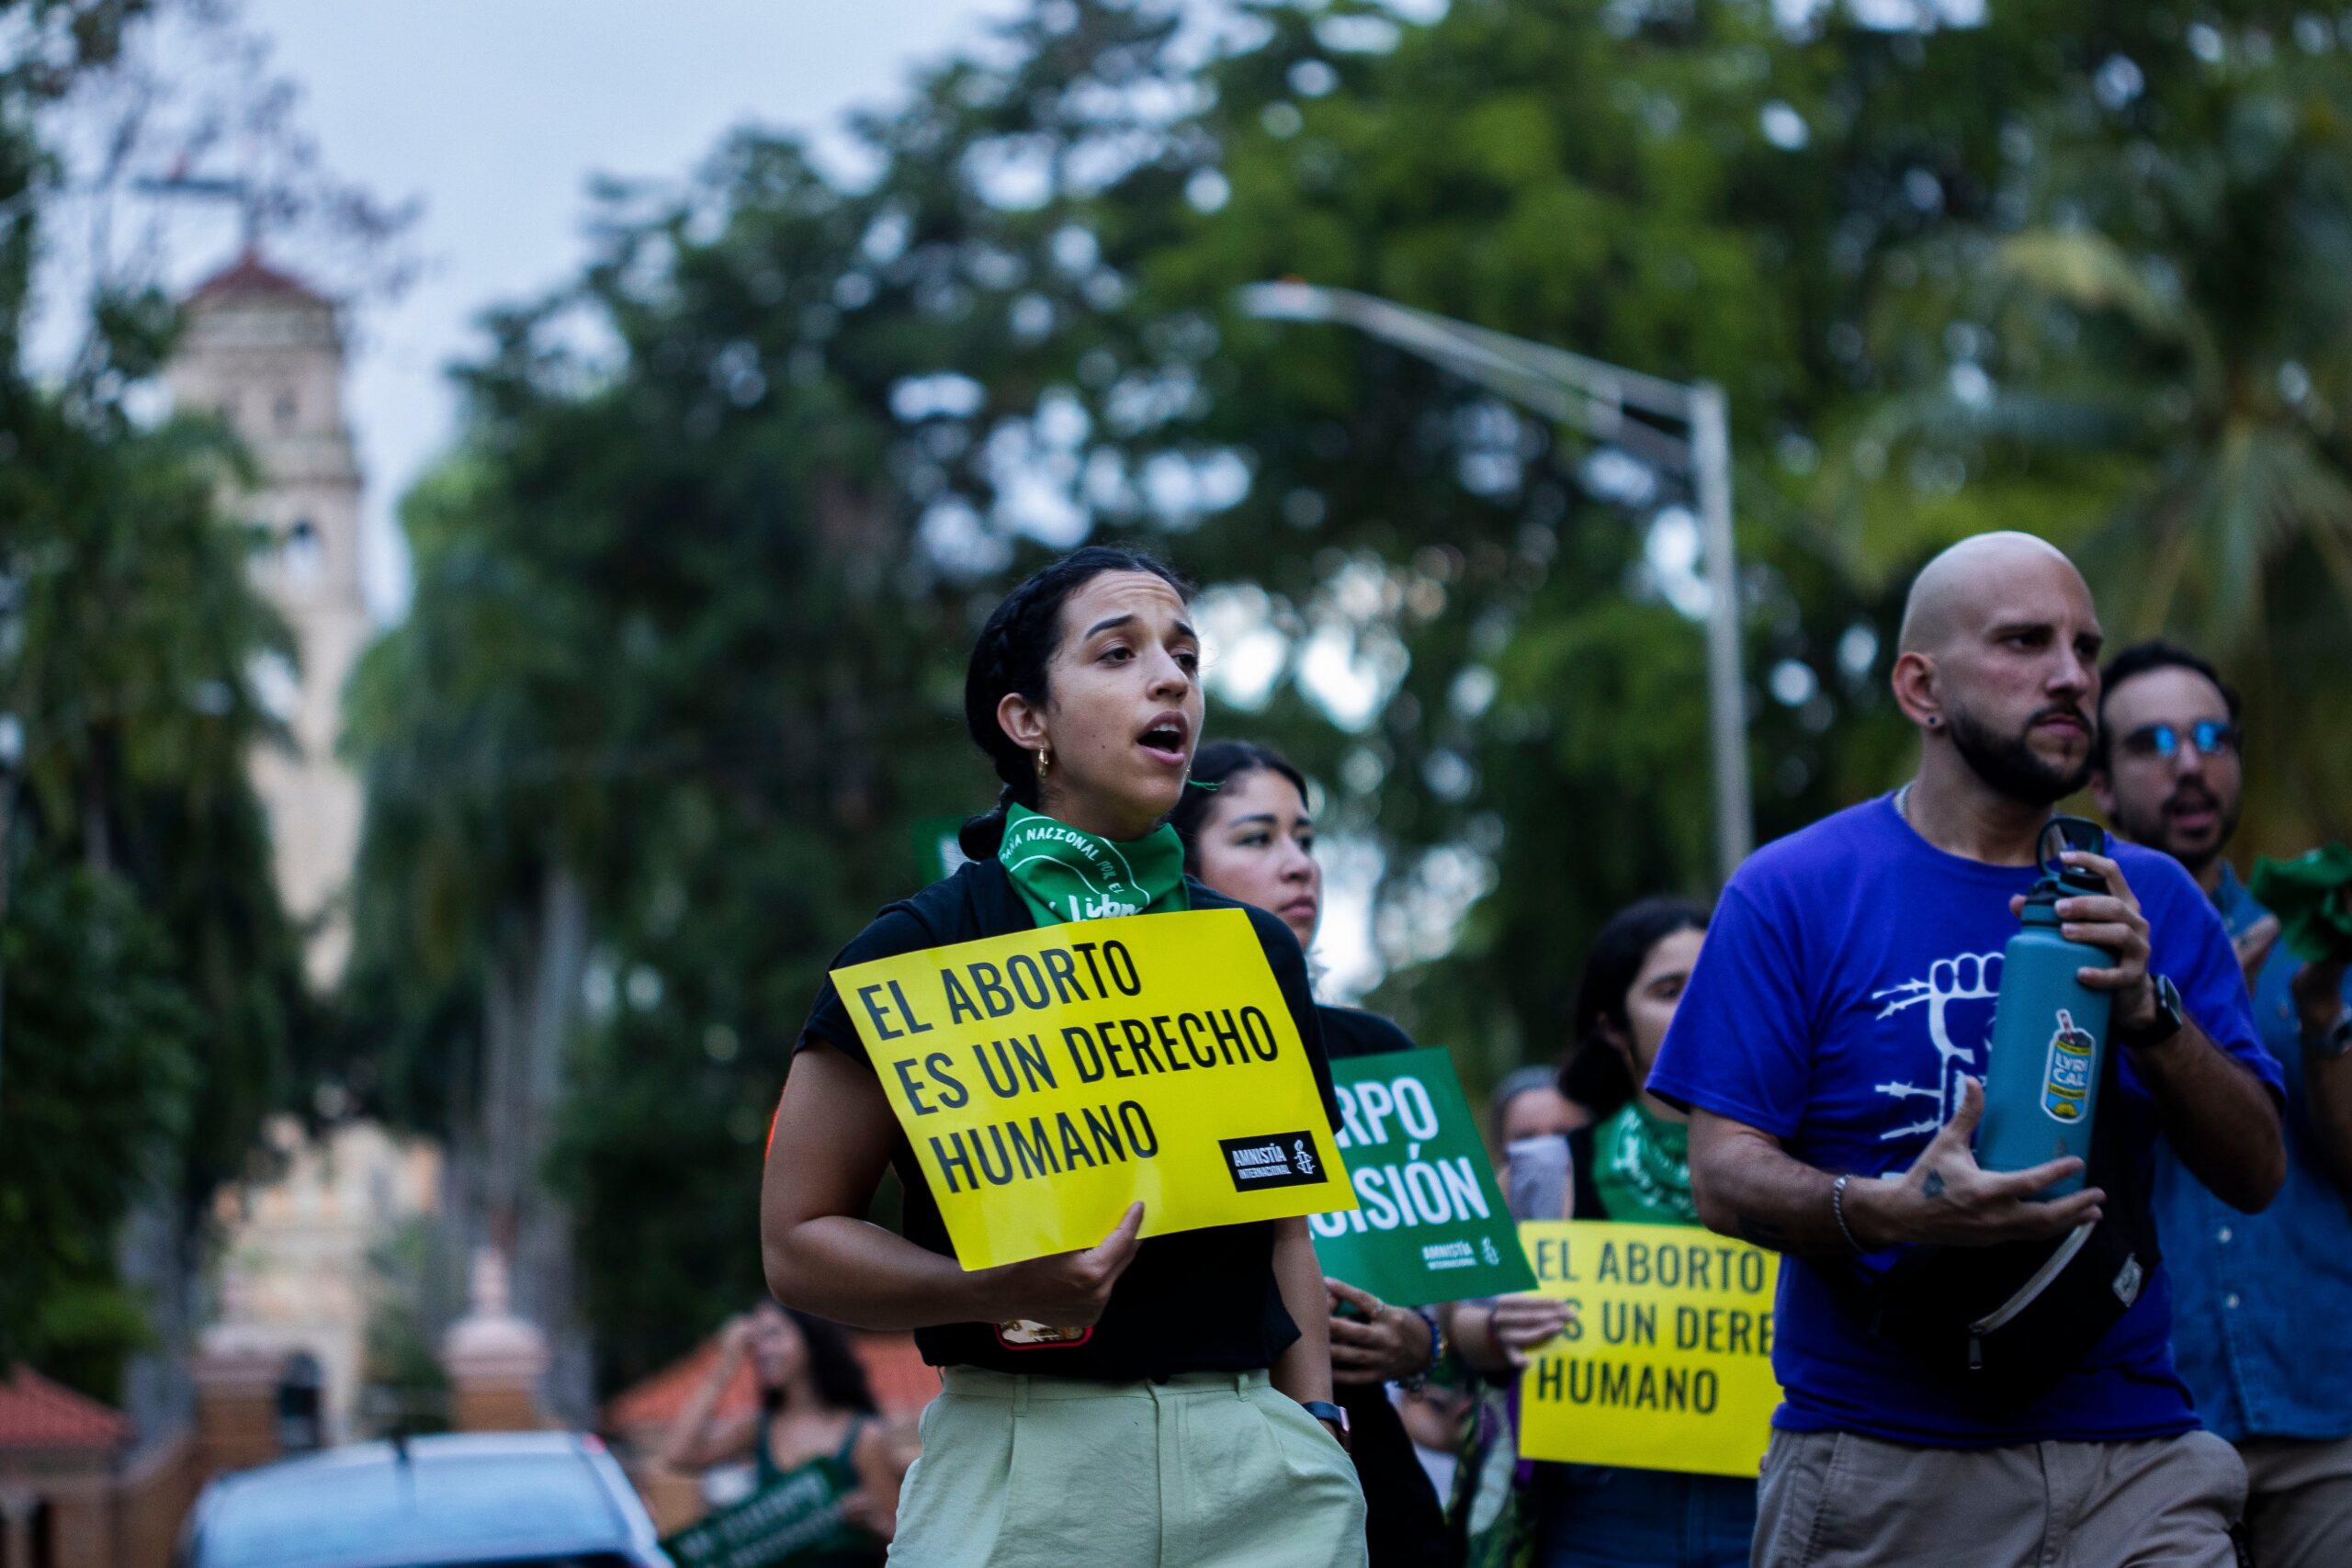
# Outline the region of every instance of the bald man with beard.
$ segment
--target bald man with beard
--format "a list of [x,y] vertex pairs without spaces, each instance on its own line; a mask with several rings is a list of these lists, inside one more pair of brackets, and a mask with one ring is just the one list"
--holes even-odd
[[[1921,739],[1920,764],[1908,784],[1761,849],[1731,880],[1647,1087],[1692,1112],[1689,1159],[1702,1222],[1784,1254],[1773,1333],[1774,1370],[1785,1393],[1762,1471],[1756,1565],[1928,1564],[1963,1568],[2107,1568],[2142,1562],[2228,1568],[2246,1472],[2231,1446],[2203,1431],[2168,1355],[2171,1292],[2146,1218],[2145,1175],[2160,1137],[2222,1199],[2249,1213],[2267,1204],[2283,1177],[2278,1066],[2258,1047],[2234,952],[2210,904],[2176,861],[2116,840],[2066,857],[2107,889],[2059,902],[2065,933],[2114,957],[2079,978],[2113,997],[2094,1179],[2064,1198],[2048,1190],[2083,1168],[2073,1157],[2007,1174],[1981,1169],[1972,1154],[2001,966],[2054,804],[2083,785],[2091,762],[2102,634],[2088,588],[2061,551],[2030,536],[2001,532],[1961,541],[1922,570],[1908,596],[1891,685]],[[2006,1292],[2044,1263],[2060,1330],[2080,1336],[2051,1366],[1971,1364],[1959,1347],[1996,1334],[1972,1304],[1942,1335],[1916,1329],[1988,1280]]]

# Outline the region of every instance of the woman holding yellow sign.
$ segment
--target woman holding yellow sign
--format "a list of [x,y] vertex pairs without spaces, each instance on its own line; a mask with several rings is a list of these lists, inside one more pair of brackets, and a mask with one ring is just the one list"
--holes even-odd
[[[943,1369],[944,1393],[924,1414],[923,1450],[904,1486],[891,1560],[933,1568],[1136,1563],[1335,1568],[1364,1562],[1363,1498],[1341,1442],[1345,1415],[1332,1404],[1323,1281],[1303,1216],[1140,1237],[1145,1205],[1136,1202],[1098,1246],[971,1270],[958,1264],[939,1201],[959,1171],[1001,1179],[960,1143],[943,1167],[939,1137],[920,1156],[901,1127],[909,1116],[980,1091],[944,1053],[922,1082],[902,1060],[887,1092],[874,1059],[880,1038],[935,1028],[882,984],[859,987],[860,1016],[828,981],[797,1043],[769,1151],[761,1211],[766,1276],[779,1300],[853,1325],[913,1329],[925,1359]],[[965,721],[1005,786],[995,810],[967,824],[961,842],[972,863],[879,916],[837,959],[834,970],[1074,921],[1241,907],[1183,876],[1182,844],[1163,822],[1181,799],[1203,717],[1198,645],[1182,585],[1148,557],[1090,547],[1050,564],[1009,593],[980,633],[967,672]],[[1278,919],[1252,910],[1248,924],[1315,1077],[1326,1164],[1337,1115],[1299,946]],[[1277,1184],[1324,1176],[1291,1170],[1289,1134],[1232,1152],[1234,1183],[1272,1172]],[[1086,1133],[1119,1158],[1160,1153],[1148,1122],[1104,1121]],[[864,1219],[886,1168],[895,1165],[907,1187],[903,1236]],[[1092,1074],[1152,1050],[1114,1038],[1107,1023]],[[1050,1063],[999,1055],[1006,1083]],[[1182,1044],[1214,1070],[1215,1050],[1187,1034]],[[1154,1061],[1176,1063],[1164,1036]]]
[[[1589,954],[1573,1013],[1578,1084],[1614,1084],[1605,1102],[1591,1107],[1602,1119],[1570,1136],[1577,1218],[1645,1224],[1697,1225],[1687,1155],[1687,1118],[1642,1089],[1695,964],[1707,921],[1705,908],[1686,899],[1654,897],[1623,908],[1604,926]],[[1752,1479],[1586,1464],[1538,1463],[1533,1484],[1536,1517],[1535,1568],[1735,1568],[1747,1562],[1756,1517],[1757,1483]]]

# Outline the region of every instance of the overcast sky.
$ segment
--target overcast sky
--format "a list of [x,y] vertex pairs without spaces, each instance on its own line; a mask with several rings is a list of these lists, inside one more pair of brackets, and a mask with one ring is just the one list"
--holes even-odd
[[[396,5],[323,4],[321,0],[243,0],[246,26],[273,41],[275,69],[302,89],[300,117],[331,169],[388,198],[421,197],[424,210],[411,240],[426,270],[401,299],[360,313],[350,413],[367,478],[371,599],[379,615],[396,614],[406,588],[391,516],[399,497],[450,436],[452,404],[441,369],[469,348],[472,318],[488,304],[527,297],[564,279],[583,255],[579,229],[592,175],[677,177],[688,173],[729,128],[748,121],[838,136],[845,110],[891,102],[914,67],[984,39],[988,22],[1018,9],[1008,0],[407,0]],[[212,255],[178,258],[198,276],[225,259],[234,233],[223,219]]]

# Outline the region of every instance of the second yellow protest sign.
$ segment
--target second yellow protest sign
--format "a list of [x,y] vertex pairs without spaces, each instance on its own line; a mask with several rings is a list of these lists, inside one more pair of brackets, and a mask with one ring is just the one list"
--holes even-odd
[[1303,1043],[1246,913],[1228,908],[1079,922],[910,953],[835,970],[831,976],[926,1179],[962,1266],[970,1270],[1094,1245],[1139,1198],[1145,1235],[1351,1208],[1354,1200]]
[[1577,1314],[1560,1337],[1532,1354],[1521,1389],[1521,1452],[1531,1459],[1750,1477],[1758,1474],[1780,1393],[1770,1367],[1777,1258],[1756,1247],[1692,1227],[1595,1222],[1537,1222],[1521,1225],[1521,1239],[1542,1293],[1574,1303]]

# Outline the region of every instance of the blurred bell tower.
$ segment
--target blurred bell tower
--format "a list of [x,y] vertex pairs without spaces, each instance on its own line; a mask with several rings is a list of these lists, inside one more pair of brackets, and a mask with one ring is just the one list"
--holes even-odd
[[359,836],[362,799],[356,781],[335,757],[342,688],[372,630],[363,593],[359,531],[361,479],[343,407],[345,347],[334,305],[302,281],[265,263],[250,235],[236,262],[201,284],[183,302],[186,327],[166,378],[178,409],[215,413],[232,428],[256,461],[259,488],[232,507],[267,529],[268,545],[252,562],[255,581],[289,626],[299,651],[295,667],[274,662],[255,672],[259,694],[287,727],[293,748],[264,747],[252,761],[254,783],[269,818],[277,884],[291,913],[310,929],[305,964],[312,985],[323,988],[338,978],[349,952],[350,930],[345,896]]

